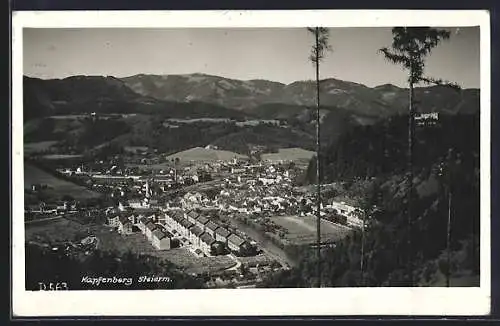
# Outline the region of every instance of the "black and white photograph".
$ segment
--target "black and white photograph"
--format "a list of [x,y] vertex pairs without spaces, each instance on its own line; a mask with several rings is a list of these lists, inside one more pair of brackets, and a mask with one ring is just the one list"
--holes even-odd
[[[86,301],[134,298],[122,314],[163,312],[147,295],[164,294],[169,298],[165,305],[189,305],[188,313],[210,314],[208,308],[241,300],[239,309],[221,307],[221,313],[252,312],[267,303],[272,313],[302,314],[315,305],[304,303],[304,310],[293,308],[305,301],[322,301],[315,312],[342,314],[340,307],[363,314],[369,299],[357,298],[365,289],[377,301],[376,291],[395,291],[386,304],[412,304],[392,312],[408,314],[420,308],[489,312],[489,188],[489,80],[489,50],[484,51],[489,34],[488,16],[444,13],[413,13],[358,16],[330,13],[293,23],[293,12],[283,16],[283,24],[274,24],[257,14],[211,15],[204,27],[193,13],[192,27],[184,21],[175,27],[173,18],[148,25],[146,14],[131,23],[130,16],[84,13],[52,13],[53,18],[23,12],[14,17],[14,51],[13,154],[13,252],[16,289],[41,304],[59,296],[60,306],[77,308],[60,295],[83,295]],[[129,311],[139,303],[151,305],[138,312]],[[429,291],[429,297],[417,296],[418,291]],[[296,303],[275,303],[278,297]],[[475,295],[478,308],[469,307]],[[466,305],[452,308],[451,301]],[[379,312],[391,313],[390,306]]]

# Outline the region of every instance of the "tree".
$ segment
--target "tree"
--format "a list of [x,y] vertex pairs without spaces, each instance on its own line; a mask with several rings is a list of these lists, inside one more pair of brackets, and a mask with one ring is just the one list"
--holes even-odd
[[317,238],[318,280],[318,287],[321,287],[321,266],[320,262],[321,248],[321,241],[320,237],[321,233],[320,226],[321,228],[321,216],[320,212],[321,204],[321,186],[320,163],[321,158],[320,153],[321,148],[320,145],[320,79],[319,70],[320,62],[324,57],[327,51],[332,50],[328,42],[329,36],[329,32],[327,28],[321,27],[316,27],[314,28],[308,28],[308,31],[314,35],[315,41],[310,54],[309,60],[314,64],[316,72],[316,150],[317,160],[316,164],[317,184]]
[[[392,30],[393,39],[390,51],[386,46],[379,50],[389,62],[400,65],[409,72],[408,82],[409,86],[408,145],[408,173],[407,177],[408,189],[408,206],[407,210],[408,218],[407,222],[408,232],[407,247],[408,245],[408,271],[411,276],[412,268],[411,263],[413,256],[411,251],[412,245],[411,233],[412,217],[412,209],[411,205],[413,193],[413,159],[412,155],[413,149],[414,127],[414,87],[421,83],[440,85],[446,85],[454,88],[459,89],[458,85],[438,79],[424,76],[425,59],[431,52],[441,41],[449,39],[450,35],[449,31],[425,27],[394,27]],[[414,283],[410,276],[410,286]]]

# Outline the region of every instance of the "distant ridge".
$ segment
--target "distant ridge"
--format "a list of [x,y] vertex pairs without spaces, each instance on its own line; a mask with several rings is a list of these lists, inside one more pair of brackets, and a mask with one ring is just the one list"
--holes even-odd
[[[200,73],[177,75],[159,75],[141,74],[120,78],[112,76],[72,76],[61,79],[44,79],[24,77],[25,111],[29,116],[41,116],[57,111],[76,113],[90,110],[98,112],[115,112],[122,109],[133,113],[150,112],[165,112],[167,108],[181,104],[199,103],[194,110],[197,117],[214,110],[218,111],[216,117],[226,117],[231,116],[244,118],[257,112],[264,112],[263,106],[273,107],[278,116],[289,116],[288,107],[296,111],[297,107],[309,108],[315,106],[315,83],[311,81],[297,81],[287,84],[261,79],[241,80]],[[408,90],[391,84],[384,84],[372,88],[361,84],[327,77],[321,81],[321,101],[324,106],[337,108],[358,116],[381,118],[406,113],[408,105]],[[478,89],[464,89],[458,92],[442,86],[432,86],[415,88],[415,97],[419,103],[416,108],[418,112],[439,112],[450,114],[478,112],[480,106]],[[185,105],[177,111],[176,117],[183,117],[182,110],[186,110],[185,117],[192,117],[190,106]],[[230,114],[229,111],[235,112],[239,111],[245,114]],[[205,102],[207,109],[201,107]]]

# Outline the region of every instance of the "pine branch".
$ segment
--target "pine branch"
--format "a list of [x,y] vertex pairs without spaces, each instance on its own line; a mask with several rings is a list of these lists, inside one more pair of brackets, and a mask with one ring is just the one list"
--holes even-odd
[[427,84],[431,84],[441,86],[445,86],[450,88],[456,91],[460,91],[461,89],[460,85],[454,82],[450,82],[442,79],[436,79],[431,77],[427,77],[421,76],[418,80]]
[[396,64],[403,64],[406,68],[410,68],[411,66],[411,62],[410,58],[403,55],[394,53],[388,50],[388,48],[384,47],[379,50],[379,52],[383,53],[385,58],[386,59],[390,62]]

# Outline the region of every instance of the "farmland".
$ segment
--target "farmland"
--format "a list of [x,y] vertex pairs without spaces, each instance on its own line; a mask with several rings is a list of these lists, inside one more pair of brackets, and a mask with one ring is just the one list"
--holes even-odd
[[[288,230],[285,239],[294,244],[301,244],[314,243],[316,240],[316,229],[317,221],[315,216],[305,216],[301,217],[297,216],[278,216],[272,218],[272,221]],[[321,223],[321,235],[322,241],[335,241],[345,236],[349,232],[349,228],[322,220]]]
[[236,157],[236,158],[243,159],[248,158],[244,155],[238,154],[234,152],[229,151],[221,150],[208,149],[200,147],[196,147],[180,152],[174,154],[166,158],[169,160],[173,159],[178,158],[182,161],[219,161],[217,160],[229,161]]
[[58,143],[57,141],[40,141],[42,142],[37,142],[25,143],[24,146],[24,153],[26,154],[30,154],[38,152],[42,152],[47,150],[51,147]]
[[86,199],[99,197],[99,194],[84,187],[56,177],[28,163],[24,163],[24,185],[25,189],[30,189],[32,184],[44,184],[48,186],[48,189],[41,190],[49,196],[60,197],[65,195],[69,195],[77,199]]
[[273,153],[263,154],[262,157],[263,160],[276,161],[305,161],[309,162],[309,160],[314,156],[314,152],[310,151],[300,148],[282,148],[278,150],[278,153]]
[[51,160],[60,160],[78,158],[83,156],[79,154],[49,154],[51,155],[47,155],[43,156],[44,159]]
[[96,236],[99,242],[98,247],[99,250],[114,252],[120,255],[129,252],[154,256],[170,261],[181,269],[189,273],[215,272],[229,268],[236,264],[229,256],[205,257],[198,258],[186,248],[178,248],[161,251],[154,249],[143,234],[137,233],[126,235],[121,235],[108,226],[93,224],[84,225],[77,222],[66,219],[59,219],[44,223],[28,224],[26,226],[25,236],[26,242],[30,241],[46,243],[47,242],[69,241],[78,240],[90,234]]

